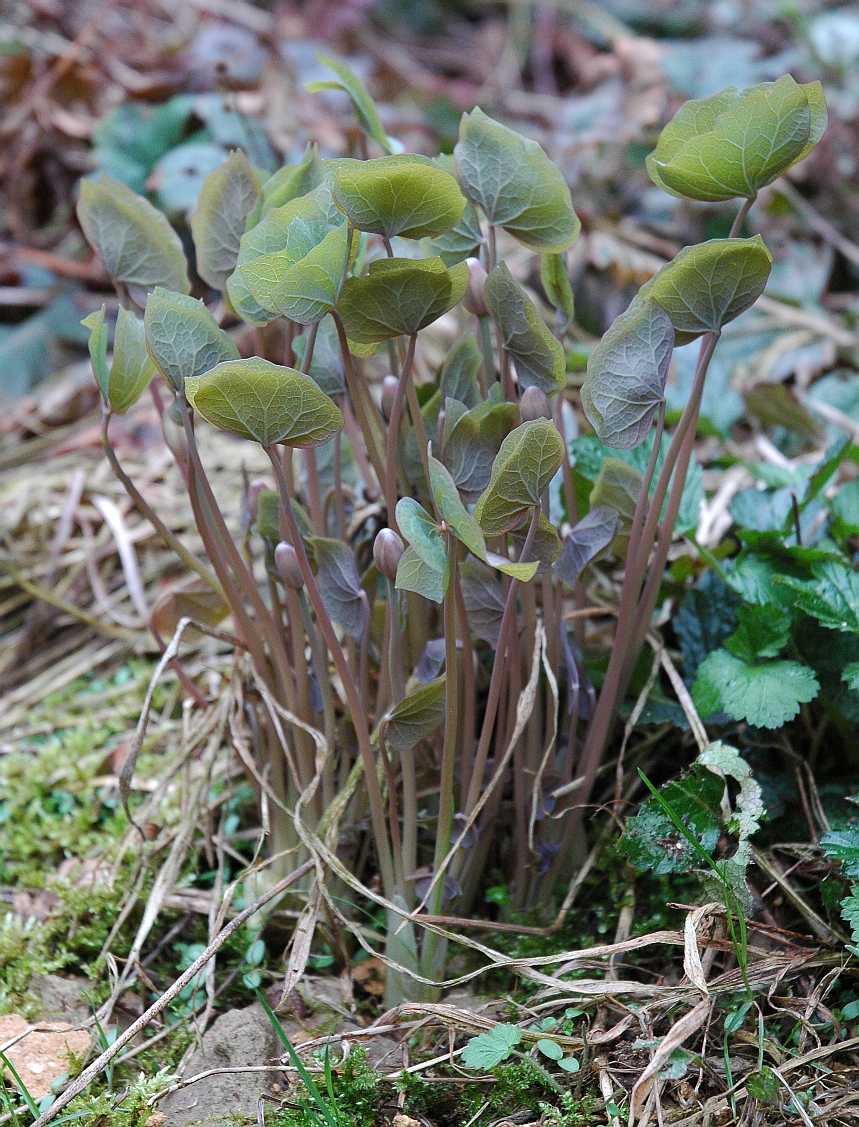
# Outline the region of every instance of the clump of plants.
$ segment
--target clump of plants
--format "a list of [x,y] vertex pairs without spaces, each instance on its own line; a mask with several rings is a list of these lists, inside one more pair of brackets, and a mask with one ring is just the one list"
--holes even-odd
[[[653,276],[593,350],[579,395],[568,378],[565,345],[575,306],[565,257],[581,227],[563,176],[539,146],[477,109],[463,115],[453,156],[396,155],[364,87],[342,67],[337,75],[377,156],[327,158],[312,144],[301,161],[265,176],[237,151],[207,178],[191,221],[194,268],[166,218],[129,188],[104,176],[83,181],[78,209],[81,226],[114,281],[120,303],[111,343],[105,307],[88,317],[93,370],[102,396],[104,450],[131,497],[190,570],[176,613],[231,639],[253,682],[233,732],[246,734],[241,755],[267,809],[272,853],[289,869],[310,853],[323,873],[387,911],[388,1001],[426,992],[444,978],[449,916],[468,916],[481,893],[488,861],[505,874],[514,908],[545,907],[582,850],[583,817],[656,607],[682,507],[706,375],[723,327],[753,305],[766,286],[772,259],[760,236],[744,233],[758,191],[808,154],[825,129],[826,110],[819,84],[798,85],[792,77],[686,104],[666,128],[647,163],[652,180],[672,194],[703,201],[739,200],[730,236],[685,248]],[[198,559],[163,522],[122,468],[112,445],[109,425],[150,389],[205,551]],[[598,693],[590,682],[583,576],[605,557],[624,565],[615,634]],[[245,486],[241,506],[214,486],[206,462],[211,426],[236,436],[264,458],[269,481]],[[738,671],[763,626],[751,609],[739,647],[709,658],[701,683],[730,713]],[[666,433],[665,386],[674,347],[701,340],[692,393],[671,434]],[[570,411],[581,407],[594,432],[590,486],[571,456]],[[546,303],[514,276],[503,258],[514,243],[531,251]],[[370,942],[323,878],[316,884],[332,915]],[[801,703],[815,696],[809,678],[790,676],[784,686]],[[816,573],[801,589],[810,607],[828,577]],[[718,770],[741,771],[728,751],[710,754]],[[442,363],[431,362],[427,340],[447,343]],[[770,638],[754,658],[776,653]]]

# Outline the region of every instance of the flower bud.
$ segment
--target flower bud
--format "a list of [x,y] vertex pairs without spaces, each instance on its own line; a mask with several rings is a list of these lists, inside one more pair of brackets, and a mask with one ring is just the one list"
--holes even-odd
[[470,258],[466,260],[469,272],[469,280],[463,300],[463,304],[468,311],[476,316],[481,317],[488,315],[488,309],[485,303],[484,290],[487,274],[477,258]]
[[186,464],[188,460],[188,444],[178,400],[174,400],[162,415],[162,430],[165,442],[177,462]]
[[552,417],[551,409],[546,394],[536,386],[530,386],[523,393],[520,400],[520,411],[523,422],[544,418],[548,419]]
[[383,528],[376,536],[373,547],[373,557],[379,572],[386,578],[393,581],[396,577],[397,567],[404,551],[404,544],[399,535],[390,528]]
[[399,382],[396,377],[392,375],[384,376],[382,385],[381,404],[383,414],[387,422],[390,418],[394,402],[399,386]]
[[299,590],[303,587],[304,582],[297,554],[292,546],[284,541],[280,541],[276,546],[274,552],[275,565],[279,576],[285,585],[294,590]]

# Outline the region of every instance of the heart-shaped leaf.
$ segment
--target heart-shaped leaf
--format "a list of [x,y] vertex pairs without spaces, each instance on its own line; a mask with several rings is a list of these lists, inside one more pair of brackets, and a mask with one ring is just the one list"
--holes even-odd
[[190,288],[185,257],[179,238],[163,214],[121,182],[106,176],[83,179],[76,213],[88,241],[101,259],[109,276],[133,290],[145,291],[159,285],[186,294]]
[[443,602],[447,590],[448,575],[435,569],[425,562],[412,546],[408,546],[400,559],[397,569],[395,586],[399,590],[411,591],[438,604]]
[[306,84],[306,89],[312,93],[328,90],[341,90],[349,96],[359,122],[364,132],[378,144],[384,152],[390,153],[392,148],[391,143],[385,133],[374,103],[363,82],[349,67],[321,51],[317,55],[318,61],[335,73],[340,81],[318,81]]
[[143,322],[133,314],[121,306],[118,311],[111,365],[107,365],[107,334],[104,305],[102,308],[83,319],[82,324],[90,329],[89,347],[94,373],[103,399],[113,413],[121,414],[130,409],[143,393],[157,370],[145,346]]
[[556,392],[565,386],[565,358],[563,348],[544,323],[536,307],[519,284],[515,281],[506,265],[502,263],[489,273],[485,286],[485,298],[488,309],[499,327],[505,349],[514,360],[520,384],[523,388],[534,386],[547,393]]
[[643,441],[650,429],[655,411],[664,400],[664,388],[674,346],[674,330],[670,317],[661,307],[648,300],[635,300],[626,311],[617,318],[591,354],[581,393],[582,406],[598,437],[606,445],[619,448],[631,448]]
[[[262,198],[257,221],[270,210],[281,207],[295,199],[305,195],[321,185],[324,179],[324,163],[320,160],[318,146],[311,142],[307,147],[301,161],[295,164],[285,165],[266,180],[262,186]],[[249,226],[255,224],[252,216]]]
[[590,495],[591,505],[595,508],[606,506],[615,511],[626,526],[631,523],[642,485],[642,475],[635,467],[617,458],[608,457],[604,459]]
[[240,151],[233,151],[227,160],[212,172],[204,182],[191,221],[191,229],[196,251],[196,264],[198,273],[210,286],[223,291],[228,277],[235,268],[241,239],[248,218],[260,200],[260,191],[256,176],[246,156]]
[[465,206],[465,200],[454,177],[425,157],[402,154],[364,161],[356,160],[339,160],[333,170],[333,186],[334,198],[353,226],[360,230],[380,234],[390,238],[397,236],[414,239],[437,236],[451,229],[462,217]]
[[147,301],[144,317],[146,346],[159,369],[177,391],[181,391],[184,380],[202,374],[221,362],[235,360],[240,356],[236,345],[220,327],[202,301],[157,287]]
[[493,402],[487,400],[456,419],[445,433],[443,450],[444,459],[458,488],[469,502],[475,500],[489,483],[493,463],[504,439],[519,422],[519,413],[516,404]]
[[470,627],[474,635],[497,649],[500,635],[500,627],[505,604],[504,592],[499,581],[491,570],[474,559],[468,558],[463,563],[460,570],[460,580]]
[[228,281],[228,294],[241,315],[268,320],[275,316],[285,316],[304,325],[317,322],[333,308],[345,274],[348,232],[342,218],[333,207],[328,189],[322,187],[269,212],[242,237],[236,269]]
[[764,290],[772,267],[772,257],[760,236],[746,239],[716,239],[685,248],[640,289],[638,297],[655,303],[667,313],[675,329],[675,344],[680,347],[706,332],[716,332],[751,306]]
[[266,447],[279,443],[292,447],[305,447],[319,445],[341,429],[343,421],[340,410],[309,377],[288,367],[280,366],[256,357],[244,360],[232,360],[219,364],[203,375],[188,379],[184,387],[193,407],[211,424],[253,440]]
[[574,242],[580,231],[580,223],[573,208],[569,190],[560,172],[537,143],[524,137],[489,117],[479,107],[462,116],[454,157],[459,180],[467,197],[482,209],[491,223],[502,227],[526,245],[540,252],[561,253]]
[[385,741],[389,748],[398,752],[411,750],[422,740],[432,735],[444,721],[446,697],[446,676],[442,676],[413,691],[389,711],[384,721]]
[[468,278],[468,269],[464,263],[447,269],[439,258],[416,260],[391,258],[372,261],[366,275],[346,279],[338,306],[349,340],[361,344],[372,344],[417,332],[437,319],[459,302],[464,293]]
[[361,584],[353,553],[343,541],[319,537],[309,538],[317,569],[316,574],[322,600],[332,620],[343,628],[350,636],[359,641],[363,638],[369,618],[369,605]]
[[647,159],[647,168],[652,180],[672,195],[707,201],[717,201],[740,197],[750,197],[808,154],[821,138],[827,123],[826,103],[820,82],[798,85],[789,74],[774,82],[763,83],[739,92],[733,86],[711,97],[686,102],[662,132],[656,148]]
[[596,506],[572,528],[564,540],[561,553],[555,565],[555,571],[563,582],[571,587],[575,586],[579,576],[585,568],[590,563],[611,544],[618,530],[619,518],[617,511],[606,506]]
[[481,354],[473,337],[467,336],[459,339],[451,348],[446,355],[439,378],[439,387],[443,401],[448,398],[459,401],[468,408],[476,407],[481,399],[478,373],[482,364]]
[[488,486],[477,502],[475,515],[487,538],[499,535],[518,525],[528,510],[539,503],[545,490],[561,465],[565,454],[564,445],[558,430],[548,419],[536,419],[522,424],[510,432],[503,442],[494,462]]

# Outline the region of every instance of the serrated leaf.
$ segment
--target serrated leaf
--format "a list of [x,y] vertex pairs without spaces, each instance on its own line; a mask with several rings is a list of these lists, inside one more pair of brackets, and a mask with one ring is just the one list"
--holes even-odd
[[341,90],[349,96],[360,125],[366,134],[371,138],[387,153],[391,152],[391,143],[384,131],[374,103],[362,80],[345,64],[320,51],[317,55],[318,61],[335,73],[340,81],[318,81],[307,84],[306,89],[311,93],[327,90]]
[[851,932],[851,937],[854,945],[859,944],[859,886],[853,884],[850,895],[840,901],[840,906],[842,919],[846,922]]
[[859,878],[859,825],[854,823],[846,828],[828,831],[820,837],[820,845],[825,856],[841,864],[844,876],[853,879]]
[[595,506],[572,529],[564,539],[560,556],[554,566],[558,576],[567,586],[574,587],[583,570],[604,551],[608,548],[617,533],[620,518],[617,511],[607,506]]
[[834,561],[824,561],[812,564],[813,580],[805,581],[789,576],[776,576],[775,582],[790,589],[793,593],[797,607],[829,629],[852,633],[859,633],[859,574],[846,564]]
[[675,330],[675,342],[679,347],[706,332],[716,332],[751,306],[764,290],[772,265],[772,257],[759,235],[746,239],[716,239],[684,248],[640,289],[637,300],[650,300],[663,309],[670,318]]
[[729,827],[737,839],[737,848],[731,856],[717,863],[733,888],[743,891],[746,887],[746,873],[751,857],[750,839],[757,832],[766,813],[760,786],[753,776],[750,767],[735,748],[720,741],[709,743],[699,756],[698,762],[704,766],[734,780],[739,787],[734,804],[734,810]]
[[308,541],[313,553],[317,569],[316,574],[321,596],[330,617],[352,637],[358,641],[363,638],[369,617],[369,605],[361,584],[353,553],[346,544],[338,540],[320,537],[311,537]]
[[664,400],[665,385],[674,345],[674,330],[670,317],[660,306],[646,300],[636,300],[613,323],[591,354],[581,392],[582,406],[598,437],[609,447],[631,448],[640,444],[647,436],[657,409]]
[[333,190],[335,201],[356,229],[391,237],[415,239],[438,236],[452,228],[462,217],[466,202],[454,177],[425,157],[402,154],[363,161],[346,159],[338,161],[333,172]]
[[205,180],[190,222],[196,253],[197,271],[208,284],[221,291],[225,288],[227,278],[235,268],[241,239],[249,216],[257,205],[260,198],[260,191],[256,176],[245,154],[234,150],[220,167],[216,168]]
[[791,616],[787,611],[777,605],[770,604],[766,606],[752,605],[741,606],[737,613],[738,624],[736,630],[724,643],[726,649],[735,656],[746,662],[754,662],[758,659],[776,657],[787,644],[790,638]]
[[101,305],[100,309],[94,311],[81,320],[81,324],[89,330],[88,347],[94,377],[104,402],[109,402],[110,378],[110,372],[107,360],[108,334],[105,316],[105,306]]
[[398,590],[410,591],[438,604],[442,603],[446,593],[448,582],[448,574],[437,570],[423,560],[413,546],[407,546],[398,564],[395,585]]
[[387,714],[385,720],[385,740],[388,747],[398,752],[411,750],[422,740],[433,734],[444,721],[446,697],[446,675],[434,680],[410,693]]
[[109,275],[115,280],[134,290],[149,290],[158,285],[187,295],[190,287],[185,256],[179,238],[165,217],[144,198],[131,191],[125,184],[106,176],[83,179],[76,213],[88,241],[101,259]]
[[699,667],[693,691],[693,700],[709,703],[714,700],[718,701],[718,707],[734,720],[743,720],[756,727],[775,729],[793,719],[799,713],[800,704],[812,701],[819,691],[819,684],[813,670],[799,662],[780,660],[753,664],[741,660],[726,650],[718,650],[708,656]]
[[176,390],[181,390],[184,381],[211,369],[221,362],[235,360],[240,356],[236,345],[219,326],[203,302],[186,295],[157,287],[147,300],[144,317],[145,339],[148,350],[159,369]]
[[522,519],[528,510],[539,503],[545,490],[560,467],[565,454],[564,445],[556,427],[549,420],[539,419],[521,424],[505,438],[494,461],[490,481],[477,503],[475,516],[487,537],[497,536],[515,527]]
[[470,409],[476,407],[481,401],[478,373],[482,364],[480,352],[472,335],[461,338],[451,347],[446,356],[439,377],[439,389],[443,400],[450,398],[460,402]]
[[490,223],[500,226],[533,250],[550,253],[561,253],[572,245],[580,232],[580,223],[573,208],[569,190],[560,172],[537,143],[524,137],[491,118],[478,107],[462,116],[454,157],[459,180],[467,197],[484,211]]
[[523,1037],[522,1030],[517,1026],[503,1023],[495,1026],[490,1030],[470,1039],[464,1049],[460,1059],[464,1067],[476,1070],[490,1070],[508,1059],[516,1045],[520,1043]]
[[540,256],[540,278],[544,293],[557,312],[559,329],[563,331],[573,322],[575,310],[574,297],[564,255],[547,253]]
[[750,197],[804,157],[819,140],[826,128],[826,106],[820,82],[800,85],[788,74],[774,82],[763,83],[739,92],[733,86],[711,97],[686,102],[661,134],[656,148],[645,161],[652,180],[672,195],[707,201],[727,200],[736,197]]
[[519,284],[513,278],[506,264],[502,263],[489,273],[484,289],[486,304],[500,331],[504,347],[513,359],[521,388],[536,386],[548,394],[562,389],[566,382],[565,359],[563,348],[544,323],[536,307]]
[[324,394],[310,378],[290,368],[277,365],[256,357],[223,362],[204,374],[186,380],[185,391],[194,409],[213,425],[256,441],[265,447],[278,443],[293,447],[316,446],[330,437],[343,426],[342,413],[329,397]]
[[366,275],[348,278],[344,284],[338,306],[349,340],[361,344],[372,344],[417,332],[439,318],[462,299],[468,279],[468,267],[463,263],[448,269],[439,258],[420,260],[389,258],[372,262]]
[[[651,870],[657,875],[690,871],[698,858],[689,842],[679,832],[658,801],[652,796],[641,807],[639,813],[627,821],[622,844],[623,850],[635,867],[641,871]],[[686,775],[661,787],[660,796],[683,823],[687,832],[707,854],[713,854],[721,833],[721,803],[724,790],[724,780],[697,762]]]
[[158,370],[146,347],[144,322],[131,312],[120,306],[115,329],[109,389],[109,400],[112,411],[118,414],[128,411],[137,401],[146,389]]
[[736,607],[739,600],[719,575],[707,570],[696,585],[687,592],[672,619],[673,629],[679,640],[683,659],[684,678],[690,682],[707,654],[721,647],[736,627]]
[[840,524],[841,529],[848,534],[859,532],[859,477],[843,486],[834,497],[831,504],[831,511],[833,516]]

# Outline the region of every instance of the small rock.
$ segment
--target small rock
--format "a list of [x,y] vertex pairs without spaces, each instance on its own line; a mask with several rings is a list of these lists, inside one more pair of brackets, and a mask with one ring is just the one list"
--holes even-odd
[[[171,1127],[231,1127],[244,1116],[255,1123],[258,1100],[280,1076],[277,1071],[266,1072],[226,1073],[212,1076],[166,1096],[160,1103],[160,1112]],[[256,1004],[243,1009],[230,1011],[219,1017],[204,1035],[200,1047],[189,1059],[184,1070],[185,1078],[213,1069],[263,1065],[278,1059],[281,1048],[270,1022],[262,1007]]]
[[31,980],[30,987],[38,1002],[40,1017],[49,1020],[65,1021],[78,1026],[91,1017],[91,1008],[85,995],[92,985],[86,978],[53,974],[35,975]]
[[420,1122],[404,1114],[399,1113],[393,1118],[391,1127],[421,1127]]
[[6,1054],[33,1099],[40,1100],[50,1092],[53,1082],[68,1073],[71,1057],[83,1057],[90,1047],[90,1035],[63,1022],[41,1022],[36,1027],[17,1013],[0,1017],[0,1045],[23,1033],[27,1034],[6,1050]]

